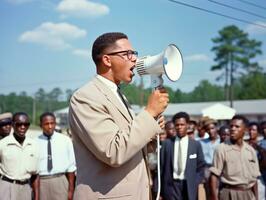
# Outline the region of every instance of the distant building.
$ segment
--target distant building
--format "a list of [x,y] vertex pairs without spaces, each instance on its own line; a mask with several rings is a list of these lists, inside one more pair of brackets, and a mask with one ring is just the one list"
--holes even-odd
[[[184,111],[188,113],[191,117],[192,119],[197,120],[201,117],[203,116],[203,110],[216,104],[220,104],[229,107],[231,102],[227,101],[220,101],[218,102],[207,102],[187,103],[183,103],[169,104],[167,108],[163,114],[164,115],[166,119],[171,119],[173,115],[177,113],[177,112]],[[266,99],[262,99],[258,100],[238,100],[234,101],[233,106],[235,110],[236,114],[240,114],[245,116],[251,121],[261,121],[266,120]],[[61,109],[54,112],[58,121],[57,122],[60,127],[67,127],[68,125],[68,106],[67,108]],[[132,105],[132,109],[133,109],[135,113],[137,113],[142,109],[144,109],[137,105]]]

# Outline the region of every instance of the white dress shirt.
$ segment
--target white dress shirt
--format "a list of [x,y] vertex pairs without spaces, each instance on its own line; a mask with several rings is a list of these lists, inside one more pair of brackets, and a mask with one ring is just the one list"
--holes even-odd
[[73,148],[73,144],[70,138],[67,136],[60,133],[54,132],[50,140],[51,144],[52,158],[53,167],[51,171],[49,172],[48,173],[47,166],[47,148],[48,140],[46,136],[42,134],[36,139],[38,143],[40,150],[39,175],[40,174],[41,176],[46,175],[51,175],[61,173],[71,172],[75,172],[76,170],[76,165],[74,152]]
[[26,137],[22,145],[16,140],[13,134],[10,134],[10,135],[6,137],[0,141],[0,174],[4,175],[11,179],[18,180],[25,180],[29,179],[32,175],[33,174],[37,174],[38,172],[38,167],[39,155],[38,146],[36,142],[32,139],[26,136]]
[[[184,180],[185,178],[185,173],[187,157],[188,145],[188,137],[187,135],[181,138],[180,139],[177,135],[176,137],[174,147],[174,163],[173,174],[173,178],[176,179]],[[179,146],[181,143],[182,155],[182,170],[180,174],[178,176],[178,152]]]

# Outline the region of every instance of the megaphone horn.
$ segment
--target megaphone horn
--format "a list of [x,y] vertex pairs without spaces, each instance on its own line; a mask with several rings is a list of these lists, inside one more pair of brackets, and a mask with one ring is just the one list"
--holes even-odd
[[137,71],[140,76],[149,74],[152,75],[152,87],[156,88],[162,85],[162,80],[160,80],[162,75],[162,74],[166,74],[169,80],[173,81],[177,81],[180,77],[182,73],[183,63],[181,52],[179,50],[174,44],[171,44],[167,46],[167,47],[163,52],[157,55],[153,56],[145,56],[141,58],[138,59],[136,63],[136,67]]

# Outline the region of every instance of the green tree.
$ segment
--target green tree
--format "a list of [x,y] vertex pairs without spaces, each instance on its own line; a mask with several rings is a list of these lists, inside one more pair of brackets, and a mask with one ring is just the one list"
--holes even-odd
[[213,85],[206,80],[204,80],[199,83],[199,84],[193,91],[190,95],[191,95],[191,99],[189,100],[192,102],[209,101],[213,101],[222,100],[223,98],[223,90],[221,87],[214,85]]
[[255,72],[261,70],[257,62],[250,61],[258,55],[262,53],[260,49],[262,43],[255,40],[248,39],[248,34],[244,32],[234,25],[224,27],[220,32],[219,30],[219,36],[211,40],[216,44],[212,49],[216,56],[214,60],[215,60],[217,64],[211,67],[211,70],[223,70],[222,74],[216,78],[219,80],[225,77],[225,96],[226,100],[230,99],[231,105],[232,107],[232,102],[234,98],[233,91],[233,87],[235,76],[236,78],[238,74],[242,74],[246,72]]
[[59,101],[62,96],[63,93],[61,89],[57,87],[53,89],[47,94],[49,95],[47,95],[50,101]]
[[253,72],[243,76],[238,80],[236,84],[237,98],[240,99],[265,99],[266,97],[266,74],[261,72]]

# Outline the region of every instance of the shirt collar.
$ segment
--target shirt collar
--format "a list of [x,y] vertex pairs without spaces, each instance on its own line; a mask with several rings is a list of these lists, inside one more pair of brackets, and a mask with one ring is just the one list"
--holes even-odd
[[31,145],[32,143],[30,139],[26,136],[24,142],[23,140],[23,145],[20,144],[15,138],[13,134],[9,134],[11,135],[7,136],[7,144],[11,144],[15,145],[14,144],[18,146],[23,147],[27,145]]
[[188,140],[188,135],[183,136],[182,138],[179,138],[177,135],[176,137],[176,141],[184,141]]
[[118,88],[118,87],[115,83],[100,75],[96,75],[96,79],[97,78],[102,82],[109,88],[111,89],[111,90],[116,92]]
[[249,149],[248,144],[244,141],[243,140],[243,145],[240,149],[238,145],[234,144],[229,140],[227,142],[231,147],[232,149],[236,150],[240,151],[238,150],[245,149]]

